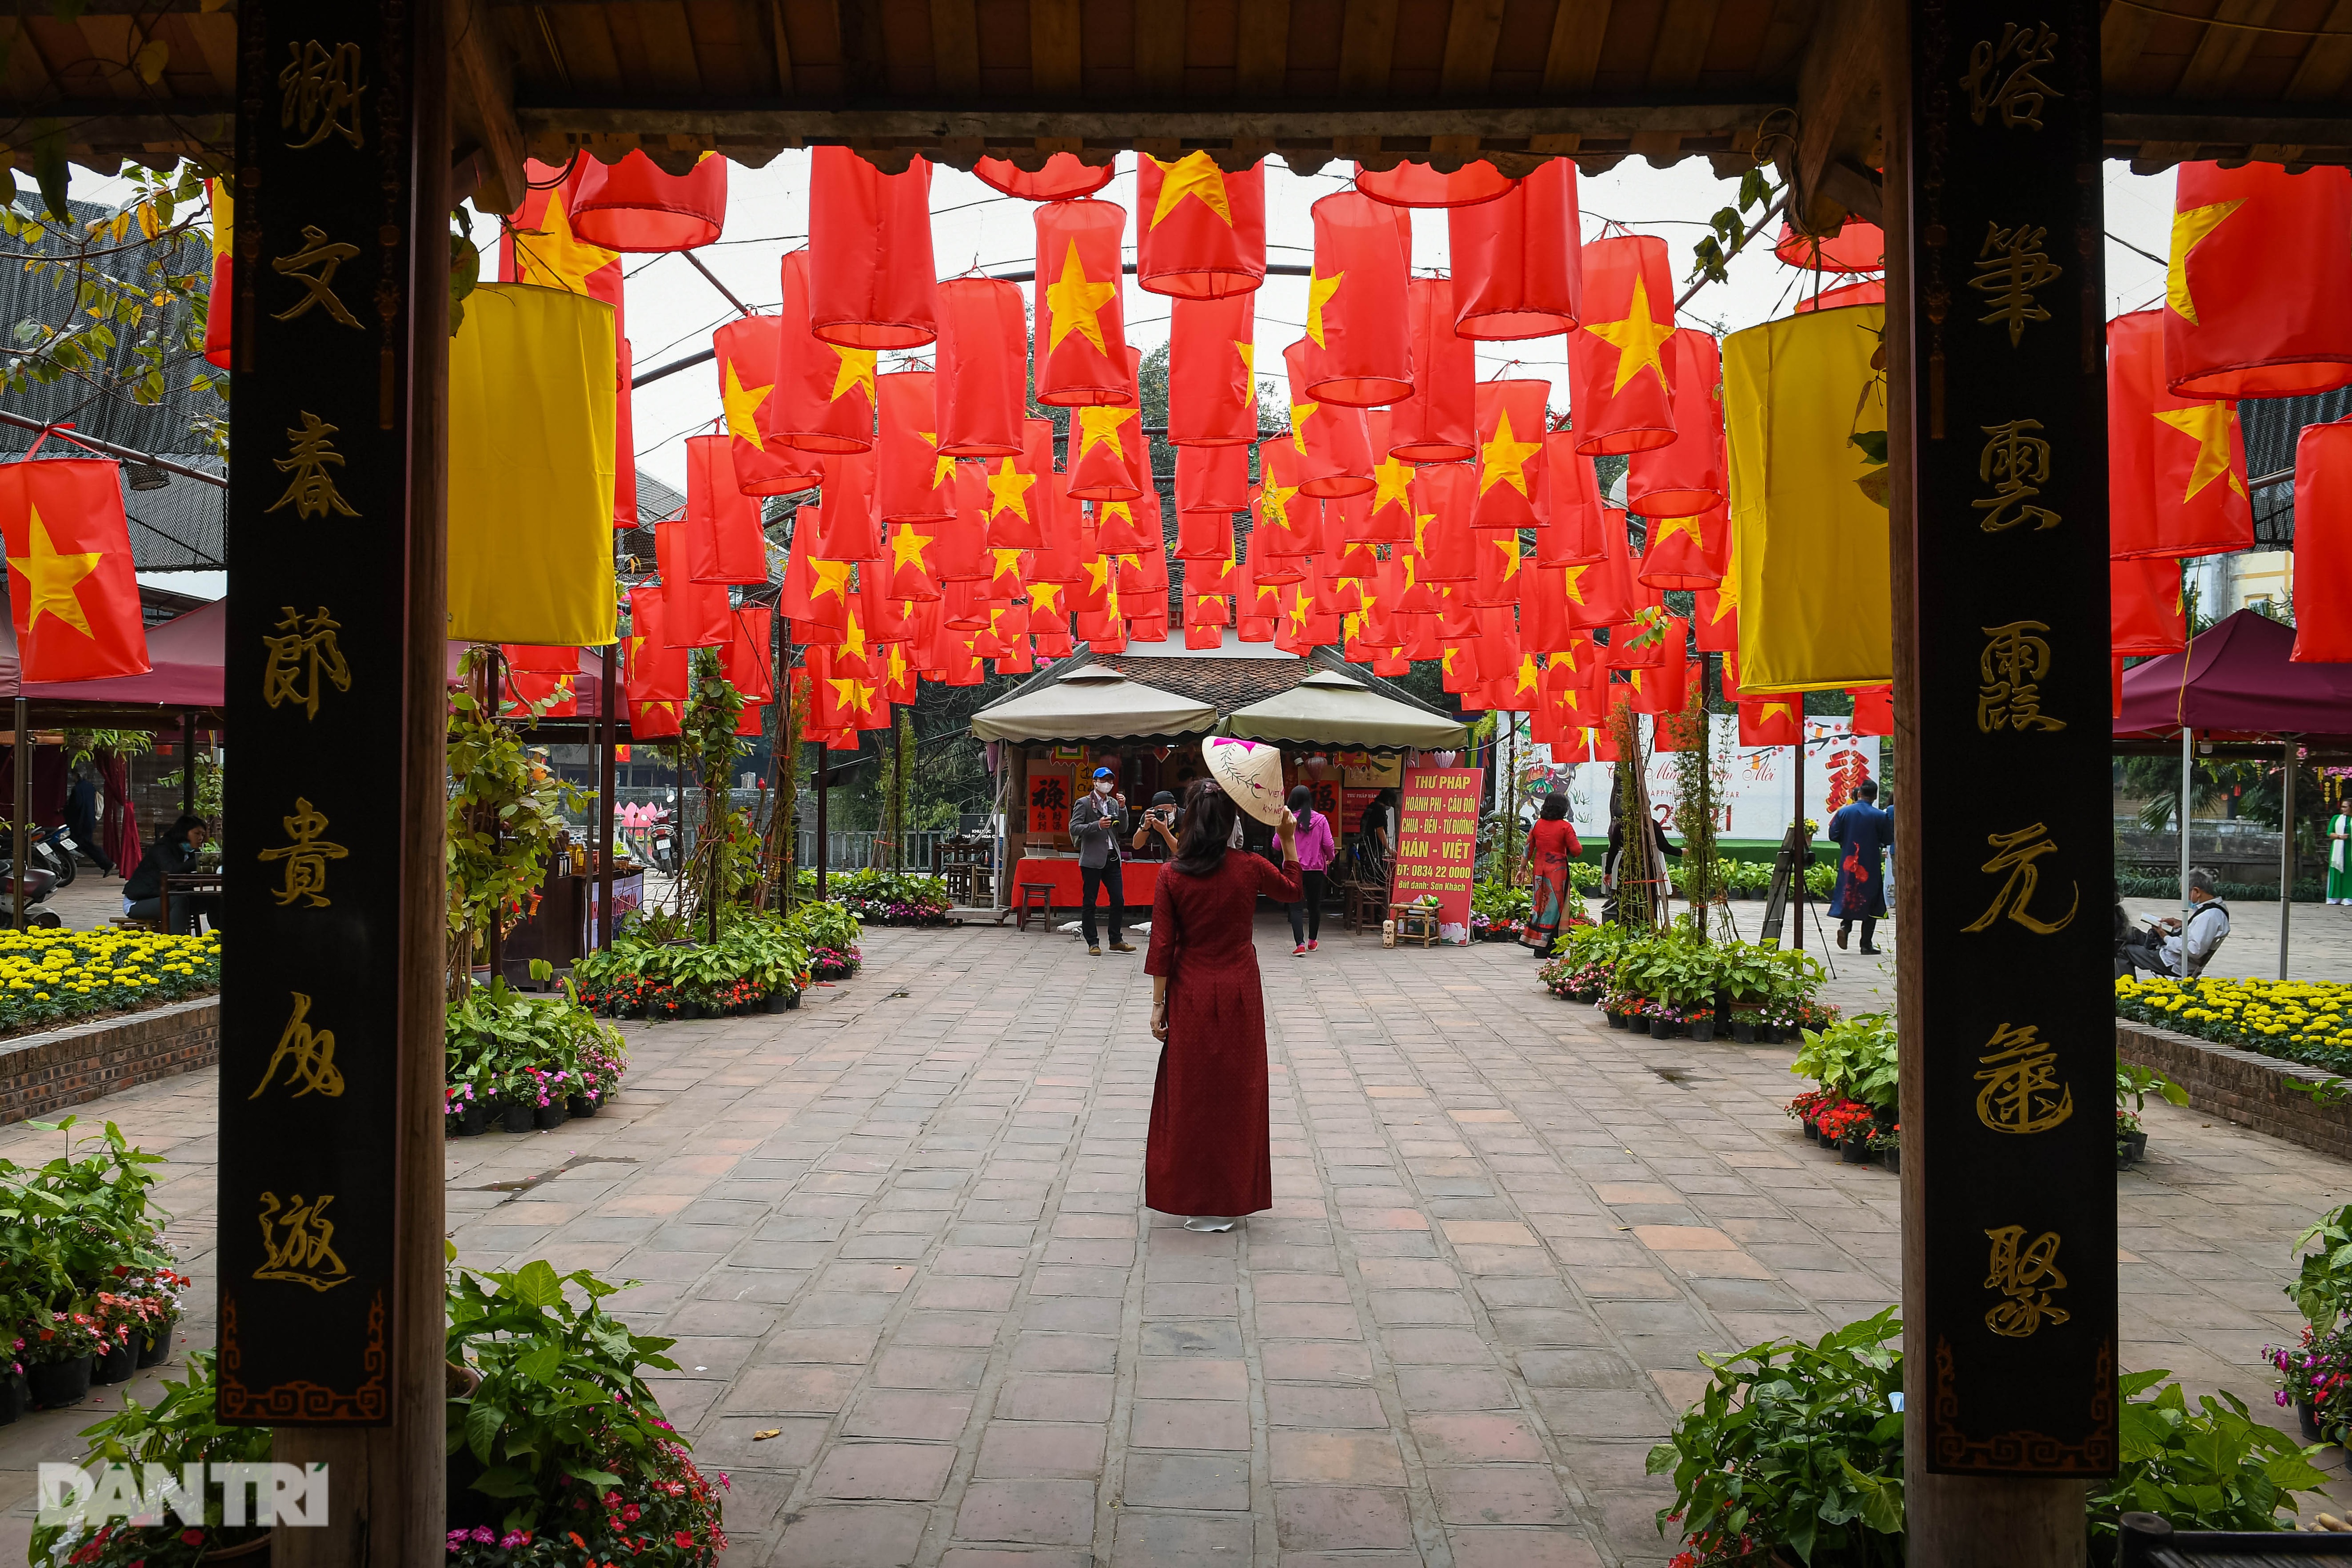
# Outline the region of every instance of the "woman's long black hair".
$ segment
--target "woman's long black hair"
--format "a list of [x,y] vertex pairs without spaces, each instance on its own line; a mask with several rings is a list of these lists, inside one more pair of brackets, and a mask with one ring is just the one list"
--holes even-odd
[[1237,817],[1237,805],[1212,779],[1201,779],[1188,786],[1184,804],[1183,827],[1171,871],[1192,876],[1208,875],[1217,870],[1226,852]]

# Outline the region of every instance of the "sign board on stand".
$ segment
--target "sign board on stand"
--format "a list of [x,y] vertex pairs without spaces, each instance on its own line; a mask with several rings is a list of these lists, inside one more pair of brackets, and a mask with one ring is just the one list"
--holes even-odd
[[[1714,715],[1712,744],[1727,772],[1716,826],[1718,837],[1775,841],[1783,835],[1795,812],[1793,750],[1787,747],[1750,747],[1738,745],[1736,715]],[[1816,837],[1861,778],[1882,778],[1881,737],[1852,737],[1843,717],[1807,717],[1807,754],[1803,775],[1805,814],[1817,824]],[[1549,763],[1539,765],[1550,778],[1567,777],[1571,800],[1571,821],[1581,841],[1605,840],[1616,764],[1604,762]],[[1677,797],[1675,753],[1653,753],[1645,779],[1649,799],[1666,820]],[[1537,767],[1523,772],[1522,793],[1534,800],[1545,789]],[[1549,758],[1549,747],[1531,747],[1539,758]]]
[[1440,936],[1456,945],[1467,945],[1483,768],[1416,768],[1406,770],[1402,789],[1391,899],[1403,904],[1433,894],[1438,899]]

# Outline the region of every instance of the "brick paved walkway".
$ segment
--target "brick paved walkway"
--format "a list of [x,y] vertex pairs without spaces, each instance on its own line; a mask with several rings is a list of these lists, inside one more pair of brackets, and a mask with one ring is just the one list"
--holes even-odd
[[[1778,1108],[1793,1089],[1783,1050],[1652,1041],[1585,1027],[1591,1012],[1549,998],[1515,947],[1391,952],[1339,936],[1298,962],[1274,918],[1259,927],[1272,1029],[1276,1208],[1231,1236],[1192,1235],[1139,1207],[1141,1147],[1155,1058],[1139,958],[1088,958],[1072,940],[992,928],[871,934],[867,971],[790,1015],[637,1029],[635,1073],[611,1114],[550,1134],[459,1140],[449,1145],[450,1218],[466,1261],[498,1265],[535,1257],[645,1281],[614,1301],[640,1329],[681,1336],[661,1397],[708,1467],[732,1472],[730,1561],[819,1568],[919,1563],[975,1568],[1376,1563],[1513,1568],[1664,1562],[1643,1456],[1700,1384],[1695,1354],[1826,1328],[1885,1305],[1895,1291],[1895,1182],[1804,1145]],[[2352,1198],[2352,1166],[2168,1107],[2151,1115],[2151,1163],[2122,1178],[2126,1366],[2173,1368],[2193,1389],[2230,1386],[2272,1417],[2258,1352],[2295,1322],[2278,1289],[2291,1237],[2322,1206]],[[211,1223],[211,1073],[132,1090],[100,1108],[170,1160],[165,1197],[199,1239]],[[74,1457],[79,1415],[42,1415],[0,1431],[0,1558],[15,1560],[35,1459]],[[57,1135],[0,1128],[0,1155],[53,1153]],[[191,1260],[208,1300],[209,1258]]]

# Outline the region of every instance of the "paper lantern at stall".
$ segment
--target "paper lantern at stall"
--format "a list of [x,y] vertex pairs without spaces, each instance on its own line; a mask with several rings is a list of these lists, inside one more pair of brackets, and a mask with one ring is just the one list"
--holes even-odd
[[1121,248],[1126,219],[1125,209],[1110,203],[1087,199],[1048,204],[1035,209],[1036,266],[1034,367],[1036,402],[1057,407],[1133,402],[1124,332]]
[[918,348],[933,341],[939,329],[929,210],[930,163],[919,157],[900,174],[885,175],[856,152],[840,146],[819,146],[810,150],[809,278],[812,330],[821,340],[851,348],[877,350]]
[[1475,344],[1454,332],[1454,285],[1449,277],[1415,277],[1408,286],[1406,311],[1415,380],[1412,393],[1392,405],[1388,433],[1389,455],[1414,463],[1451,462],[1473,456],[1476,446]]
[[1549,383],[1533,379],[1479,382],[1476,398],[1478,439],[1477,500],[1471,520],[1477,528],[1536,528],[1543,519],[1538,502],[1548,502],[1543,466]]
[[[46,459],[0,464],[0,538],[5,538],[9,603],[23,681],[33,682],[84,681],[147,674],[152,669],[121,489],[121,465],[114,461],[83,458]],[[280,632],[299,643],[307,621],[289,610]],[[322,689],[326,676],[318,675],[313,689]]]
[[699,526],[688,534],[698,553],[688,566],[695,581],[763,586],[770,579],[759,498],[741,492],[732,468],[731,436],[700,435],[686,440],[688,491],[687,517]]
[[2326,164],[2291,175],[2277,162],[2250,162],[2231,170],[2207,161],[2179,165],[2164,310],[2166,376],[2170,391],[2179,397],[2235,399],[2312,394],[2352,383],[2352,170]]
[[1573,330],[1581,316],[1583,278],[1576,164],[1565,157],[1549,160],[1498,200],[1453,208],[1447,214],[1457,336],[1482,340],[1524,340],[1556,335]]
[[2107,356],[2110,556],[2185,558],[2252,549],[2256,543],[2238,407],[2227,400],[2197,400],[2177,396],[2164,384],[2164,316],[2168,313],[2147,309],[2109,321]]
[[939,455],[953,457],[994,457],[1016,455],[1024,449],[1020,425],[1026,406],[1027,319],[1020,290],[1013,284],[985,278],[967,277],[949,280],[939,287],[940,324],[934,387]]
[[975,161],[972,172],[982,183],[1005,194],[1034,202],[1053,202],[1087,196],[1109,184],[1116,172],[1115,162],[1108,159],[1098,164],[1089,164],[1070,152],[1054,152],[1044,158],[1037,170],[1025,170],[1009,159],[985,156]]
[[1412,241],[1409,214],[1402,209],[1380,204],[1351,191],[1321,197],[1311,208],[1315,257],[1308,283],[1305,400],[1359,408],[1383,405],[1411,395],[1414,382],[1407,292]]
[[1177,299],[1172,306],[1168,366],[1168,425],[1170,441],[1179,446],[1246,444],[1257,439],[1257,395],[1255,376],[1255,295],[1240,294],[1212,300]]
[[1785,265],[1811,271],[1845,276],[1873,275],[1885,270],[1884,230],[1859,218],[1847,217],[1836,233],[1824,238],[1799,234],[1784,218],[1772,254]]
[[1675,330],[1672,277],[1664,241],[1652,236],[1622,235],[1584,246],[1582,328],[1569,339],[1570,382],[1580,452],[1587,455],[1630,453],[1671,443],[1675,435],[1664,347]]
[[793,448],[783,440],[776,425],[775,388],[782,323],[777,316],[752,316],[727,323],[713,331],[713,345],[722,410],[730,437],[733,473],[739,488],[751,497],[788,494],[813,487],[820,479],[817,455]]
[[1213,299],[1255,291],[1265,276],[1265,170],[1262,161],[1243,172],[1225,172],[1207,151],[1195,151],[1170,163],[1147,153],[1138,153],[1138,284],[1147,291],[1185,299]]
[[809,251],[798,249],[784,256],[781,267],[782,302],[771,424],[785,446],[820,454],[865,450],[874,444],[877,351],[821,340],[810,331]]
[[693,250],[719,239],[722,231],[728,195],[728,161],[715,152],[703,152],[690,170],[675,175],[659,169],[643,151],[633,150],[611,164],[585,155],[577,162],[570,180],[569,206],[575,232],[583,241],[623,253],[661,253]]
[[2296,629],[2292,658],[2299,662],[2352,663],[2352,419],[2305,426],[2295,449],[2294,584]]
[[1303,494],[1318,499],[1373,489],[1372,457],[1365,413],[1361,408],[1321,403],[1306,391],[1312,378],[1311,356],[1315,346],[1304,338],[1285,349],[1297,483]]
[[940,520],[954,517],[954,457],[940,454],[935,393],[936,377],[931,371],[906,371],[883,373],[877,378],[877,510],[887,522]]
[[1727,494],[1723,440],[1720,350],[1713,333],[1695,329],[1676,329],[1665,344],[1664,359],[1668,369],[1675,440],[1666,444],[1634,451],[1628,459],[1626,510],[1645,518],[1694,517],[1722,506]]
[[813,548],[822,559],[860,562],[876,559],[882,553],[884,533],[878,511],[877,478],[878,467],[875,454],[871,450],[835,453],[823,457],[821,530]]
[[1389,169],[1376,170],[1360,163],[1356,166],[1355,188],[1374,200],[1406,208],[1454,208],[1496,201],[1516,189],[1519,182],[1503,174],[1484,158],[1470,158],[1454,172],[1439,172],[1429,162],[1401,160]]

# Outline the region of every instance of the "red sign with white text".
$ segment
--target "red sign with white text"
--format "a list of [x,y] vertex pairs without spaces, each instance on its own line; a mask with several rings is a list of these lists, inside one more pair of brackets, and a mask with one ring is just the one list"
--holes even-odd
[[1447,940],[1466,945],[1481,793],[1484,769],[1418,768],[1405,771],[1398,815],[1392,902],[1402,904],[1433,893],[1438,900],[1441,936]]

